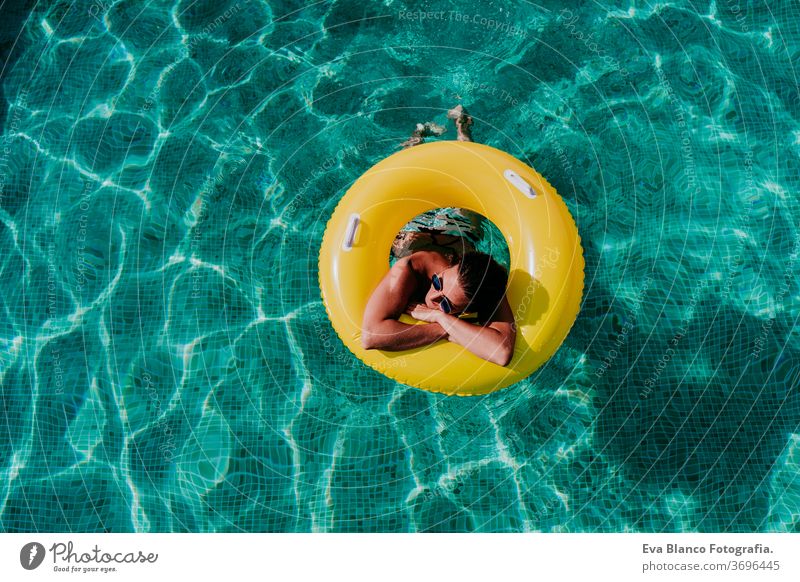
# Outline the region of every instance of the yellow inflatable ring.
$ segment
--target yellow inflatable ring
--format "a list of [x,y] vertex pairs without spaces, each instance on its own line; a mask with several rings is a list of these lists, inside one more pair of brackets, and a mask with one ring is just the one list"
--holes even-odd
[[[323,302],[334,329],[350,351],[368,365],[399,382],[429,391],[461,395],[478,395],[504,388],[529,376],[555,353],[572,327],[580,308],[584,279],[584,257],[573,217],[553,187],[537,172],[506,153],[488,146],[469,142],[443,141],[419,145],[396,153],[372,167],[354,183],[336,207],[324,233],[319,262],[319,276]],[[492,221],[505,236],[511,258],[507,296],[515,318],[517,333],[514,357],[506,368],[483,360],[455,343],[443,341],[421,348],[398,352],[362,349],[360,339],[362,319],[369,297],[388,270],[390,250],[396,235],[409,220],[426,211],[442,207],[461,207],[477,212]],[[401,322],[419,323],[403,314]]]

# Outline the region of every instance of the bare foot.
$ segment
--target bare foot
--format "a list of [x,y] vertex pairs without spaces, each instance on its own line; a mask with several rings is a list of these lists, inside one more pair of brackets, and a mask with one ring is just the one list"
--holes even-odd
[[417,124],[417,131],[420,131],[423,137],[440,136],[448,130],[443,126],[439,125],[433,122],[426,122],[423,124]]
[[460,104],[448,111],[447,118],[455,120],[458,134],[457,139],[460,141],[472,142],[471,127],[473,124],[473,119]]
[[412,136],[400,144],[400,148],[406,149],[425,142],[421,136],[412,134]]
[[463,106],[460,104],[455,107],[449,110],[447,114],[448,119],[457,119],[461,117],[465,112]]
[[423,125],[418,123],[410,138],[400,144],[403,149],[405,149],[424,143],[424,137],[439,136],[446,132],[446,128],[433,122],[425,122]]

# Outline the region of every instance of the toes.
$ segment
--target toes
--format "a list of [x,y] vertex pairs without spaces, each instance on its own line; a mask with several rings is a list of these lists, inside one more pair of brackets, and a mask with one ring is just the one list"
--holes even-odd
[[463,106],[459,104],[455,107],[449,110],[447,114],[448,119],[452,119],[456,120],[460,118],[464,113]]
[[427,122],[424,124],[418,124],[418,130],[420,135],[426,137],[435,136],[439,136],[446,132],[446,128],[433,122]]

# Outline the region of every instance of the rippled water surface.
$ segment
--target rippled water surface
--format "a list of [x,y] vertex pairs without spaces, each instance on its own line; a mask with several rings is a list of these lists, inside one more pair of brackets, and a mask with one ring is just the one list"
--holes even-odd
[[[605,3],[507,2],[270,2],[234,0],[30,2],[30,11],[4,6],[0,178],[0,531],[792,531],[800,528],[800,379],[798,194],[800,21],[796,6],[778,2]],[[529,162],[559,190],[578,224],[586,256],[586,288],[578,321],[555,357],[526,381],[487,397],[448,398],[399,385],[361,364],[343,346],[329,325],[319,294],[317,258],[325,224],[350,183],[393,151],[419,121],[446,123],[446,111],[460,101],[473,113],[475,138]]]

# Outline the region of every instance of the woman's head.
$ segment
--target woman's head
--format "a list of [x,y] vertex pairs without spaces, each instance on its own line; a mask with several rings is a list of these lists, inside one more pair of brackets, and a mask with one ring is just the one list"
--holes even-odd
[[508,274],[505,268],[495,261],[490,255],[479,252],[469,252],[464,255],[458,264],[459,280],[464,293],[469,301],[464,310],[477,312],[479,318],[484,320],[489,319],[493,316],[505,294],[508,278]]
[[425,303],[432,308],[442,308],[442,303],[449,304],[450,312],[454,315],[465,312],[477,312],[480,319],[487,320],[491,318],[505,293],[508,277],[507,271],[490,256],[479,252],[469,252],[462,256],[455,264],[436,275],[426,296]]

